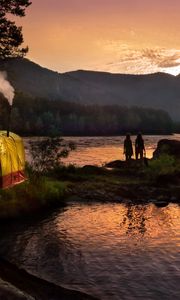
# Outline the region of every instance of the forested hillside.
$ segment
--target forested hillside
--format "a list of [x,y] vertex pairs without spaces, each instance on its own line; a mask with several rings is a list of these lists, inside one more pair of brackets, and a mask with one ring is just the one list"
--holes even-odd
[[[124,134],[127,132],[136,133],[141,130],[143,133],[158,134],[164,134],[171,133],[173,129],[172,121],[168,114],[164,111],[145,108],[133,107],[129,108],[125,106],[111,105],[99,106],[101,105],[85,105],[57,100],[51,101],[47,99],[39,98],[34,98],[21,95],[16,95],[14,102],[11,118],[11,130],[22,135],[94,135],[115,135]],[[0,129],[7,129],[8,113],[8,105],[6,100],[1,97],[0,106]]]

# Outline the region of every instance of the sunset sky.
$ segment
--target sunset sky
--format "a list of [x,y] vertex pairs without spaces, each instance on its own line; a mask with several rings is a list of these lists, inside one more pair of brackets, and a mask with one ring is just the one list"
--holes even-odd
[[129,73],[133,74],[144,73],[150,73],[160,71],[167,72],[175,75],[180,73],[180,0],[32,0],[32,5],[27,9],[25,18],[18,19],[18,24],[23,26],[25,45],[28,45],[30,49],[27,57],[37,63],[45,67],[61,72],[79,69],[84,69],[106,71],[117,73]]

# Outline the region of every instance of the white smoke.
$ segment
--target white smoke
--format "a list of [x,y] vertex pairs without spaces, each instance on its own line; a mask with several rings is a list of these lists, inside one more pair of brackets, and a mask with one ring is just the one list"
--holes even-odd
[[12,106],[14,97],[15,91],[13,87],[7,79],[7,74],[4,70],[3,72],[0,72],[0,91],[8,101],[11,106]]

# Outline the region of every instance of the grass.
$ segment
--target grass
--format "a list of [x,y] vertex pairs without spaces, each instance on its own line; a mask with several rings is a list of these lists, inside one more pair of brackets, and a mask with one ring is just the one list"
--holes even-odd
[[34,213],[48,207],[62,206],[65,205],[65,197],[69,194],[69,190],[94,192],[99,191],[115,192],[117,190],[121,187],[128,187],[132,188],[138,186],[149,186],[162,181],[163,185],[165,181],[166,186],[179,178],[176,174],[180,174],[180,161],[169,155],[165,154],[158,158],[150,161],[148,167],[142,167],[142,170],[136,168],[132,170],[126,168],[125,173],[123,168],[121,169],[108,170],[104,168],[92,167],[88,166],[83,168],[77,168],[73,166],[66,167],[61,166],[43,174],[43,173],[34,172],[30,167],[27,167],[27,172],[28,180],[23,183],[8,189],[0,190],[0,218],[9,218],[22,216]]
[[159,178],[172,177],[172,178],[177,175],[180,171],[180,161],[176,159],[172,156],[167,154],[162,154],[161,156],[157,158],[152,160],[149,162],[149,166],[146,170],[145,175],[150,182],[154,182],[158,181]]
[[28,180],[20,184],[8,189],[0,190],[0,218],[16,217],[31,214],[43,208],[48,207],[55,205],[64,206],[64,197],[67,191],[68,187],[68,182],[62,182],[46,177],[38,177],[34,176],[34,177],[30,176]]
[[66,167],[62,166],[49,171],[48,173],[41,173],[35,172],[27,165],[26,171],[28,180],[20,184],[8,189],[0,190],[0,218],[6,218],[19,217],[33,214],[40,210],[43,208],[58,206],[63,206],[65,203],[65,196],[68,195],[68,191],[70,186],[77,190],[80,186],[87,191],[97,191],[111,189],[113,190],[114,188],[124,184],[135,184],[139,183],[139,179],[126,176],[122,176],[117,172],[108,170],[104,168],[93,167],[77,168],[73,166]]

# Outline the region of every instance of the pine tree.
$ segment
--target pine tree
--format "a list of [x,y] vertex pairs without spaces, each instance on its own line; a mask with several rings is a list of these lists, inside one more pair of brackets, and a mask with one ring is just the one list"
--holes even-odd
[[20,47],[23,42],[23,40],[22,27],[16,26],[15,22],[9,19],[9,15],[13,14],[12,15],[21,17],[25,16],[25,9],[32,3],[28,0],[0,0],[0,58],[2,59],[12,57],[23,57],[27,52],[29,47],[23,48]]

